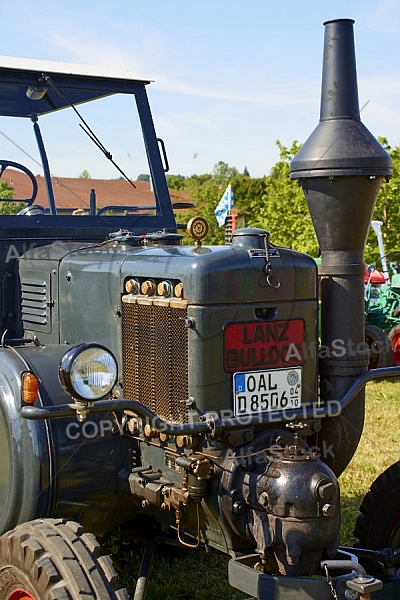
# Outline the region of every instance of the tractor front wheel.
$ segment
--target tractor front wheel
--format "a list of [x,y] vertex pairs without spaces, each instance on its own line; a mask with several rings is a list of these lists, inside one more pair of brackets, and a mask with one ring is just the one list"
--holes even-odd
[[80,600],[84,598],[88,600],[130,600],[125,589],[116,591],[114,585],[116,575],[109,556],[100,556],[100,547],[96,539],[92,534],[84,533],[81,526],[76,523],[60,519],[40,519],[20,525],[0,537],[0,599],[5,600]]
[[361,547],[369,549],[377,550],[389,547],[395,547],[400,546],[400,462],[396,462],[382,473],[377,478],[366,495],[360,507],[360,513],[357,519],[354,532],[356,537],[359,541]]
[[393,327],[389,333],[389,338],[391,345],[393,362],[395,366],[400,366],[400,324],[398,324]]

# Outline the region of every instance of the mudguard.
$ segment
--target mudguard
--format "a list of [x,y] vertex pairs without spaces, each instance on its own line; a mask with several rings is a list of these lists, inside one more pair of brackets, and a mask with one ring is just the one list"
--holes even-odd
[[22,357],[10,348],[0,348],[0,530],[2,534],[17,524],[49,514],[53,483],[52,460],[47,423],[28,421],[20,417],[21,395],[21,377],[27,366]]
[[124,437],[114,414],[92,415],[82,424],[74,418],[49,421],[32,421],[24,419],[20,414],[21,402],[21,377],[23,372],[28,370],[34,373],[39,381],[39,397],[36,403],[41,406],[73,402],[63,389],[58,379],[58,367],[61,356],[72,346],[31,346],[0,349],[0,450],[2,458],[0,469],[0,498],[1,532],[6,531],[23,522],[44,516],[69,518],[81,523],[85,528],[102,537],[116,522],[116,513],[124,520],[134,508],[128,501],[129,496],[118,493],[118,472],[129,464],[128,441]]

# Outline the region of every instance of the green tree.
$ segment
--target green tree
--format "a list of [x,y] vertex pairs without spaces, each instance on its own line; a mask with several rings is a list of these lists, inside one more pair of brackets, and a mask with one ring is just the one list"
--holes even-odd
[[7,202],[7,200],[11,200],[14,196],[14,188],[8,185],[6,181],[0,181],[0,214],[15,214],[19,212],[23,207],[24,203]]
[[265,193],[260,197],[253,198],[250,202],[249,216],[247,220],[248,225],[264,228],[270,232],[272,243],[305,252],[315,257],[318,253],[318,243],[316,238],[306,202],[302,190],[295,181],[290,180],[290,162],[301,146],[296,140],[289,149],[285,147],[278,141],[276,143],[280,152],[280,159],[274,166],[269,177],[265,178]]
[[166,175],[167,184],[169,188],[175,190],[179,191],[183,191],[185,188],[185,183],[186,179],[184,176],[180,175]]
[[[215,165],[212,174],[193,175],[182,179],[183,190],[188,193],[196,208],[191,211],[182,213],[182,219],[186,221],[196,214],[203,216],[209,221],[210,233],[205,240],[205,244],[224,244],[224,227],[218,227],[214,212],[217,205],[228,184],[231,183],[234,196],[234,212],[244,219],[247,226],[264,228],[270,232],[272,243],[307,253],[314,257],[318,256],[318,243],[303,193],[296,181],[290,180],[290,162],[302,146],[295,140],[289,149],[276,141],[280,156],[269,176],[257,179],[253,179],[246,174],[239,174],[236,168],[221,161]],[[379,193],[373,218],[384,222],[383,230],[386,252],[400,248],[398,240],[400,229],[400,145],[392,150],[388,145],[384,137],[380,141],[391,155],[393,163],[393,177],[383,182]],[[366,262],[375,262],[379,256],[376,235],[372,231],[369,236],[366,251]]]
[[150,180],[150,176],[149,174],[145,174],[141,173],[143,174],[139,174],[137,178],[137,181],[144,181],[149,182]]
[[270,177],[252,179],[249,175],[239,173],[237,169],[221,161],[215,165],[212,174],[196,175],[186,179],[184,188],[196,205],[191,214],[185,213],[186,218],[198,214],[206,218],[209,224],[209,234],[205,240],[206,244],[223,244],[225,235],[224,227],[219,227],[214,212],[228,184],[231,183],[234,196],[234,210],[240,221],[243,220],[247,226],[260,227],[268,230],[271,234],[271,241],[278,245],[286,245],[299,250],[312,252],[316,257],[318,249],[307,207],[301,190],[289,177],[289,162],[300,147],[295,141],[289,151],[277,142],[282,159],[273,167]]
[[232,185],[234,196],[234,211],[242,221],[244,220],[245,224],[249,226],[256,222],[256,217],[254,213],[254,206],[262,206],[264,196],[266,192],[267,184],[267,178],[251,178],[243,174],[238,174],[232,181]]
[[90,179],[91,177],[89,173],[85,168],[81,173],[80,172],[79,178],[86,179]]
[[[189,218],[196,215],[200,215],[208,221],[209,227],[209,231],[207,237],[204,242],[211,245],[224,244],[224,228],[218,226],[215,216],[214,211],[225,188],[221,191],[221,186],[215,182],[212,177],[195,176],[187,179],[185,187],[185,190],[190,196],[196,205],[196,208],[191,211],[185,211],[185,219],[189,220]],[[192,243],[188,238],[186,243]]]
[[[182,220],[187,221],[193,216],[200,215],[207,219],[209,226],[209,233],[203,243],[211,245],[224,244],[225,231],[224,227],[219,227],[214,212],[228,184],[231,183],[234,191],[238,177],[245,178],[239,174],[235,167],[231,167],[226,163],[221,161],[214,166],[212,174],[193,175],[189,177],[184,178],[180,175],[176,176],[172,175],[167,176],[167,181],[170,188],[185,191],[196,205],[194,209],[182,212]],[[192,243],[192,239],[186,238],[184,243]]]
[[231,167],[226,163],[220,160],[214,167],[212,177],[213,181],[217,184],[227,184],[232,181],[235,176],[238,175],[238,171],[235,167]]
[[6,181],[0,181],[0,198],[1,200],[12,199],[14,195],[14,188],[10,186],[9,185]]
[[[400,145],[393,148],[389,146],[386,138],[378,138],[380,142],[390,155],[393,163],[393,174],[390,179],[383,181],[379,192],[373,216],[373,220],[378,220],[383,222],[382,231],[383,239],[386,253],[395,250],[400,250],[399,234],[400,232]],[[365,255],[366,262],[371,263],[376,262],[379,257],[379,252],[377,240],[375,233],[371,230],[368,237]]]

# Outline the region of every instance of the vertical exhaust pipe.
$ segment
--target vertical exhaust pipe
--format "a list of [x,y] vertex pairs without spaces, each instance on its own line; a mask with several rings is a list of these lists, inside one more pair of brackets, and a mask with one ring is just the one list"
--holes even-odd
[[[319,124],[291,162],[290,177],[297,180],[302,187],[312,219],[321,250],[320,282],[321,316],[321,356],[319,361],[320,397],[323,403],[340,400],[355,380],[368,366],[368,353],[364,348],[364,249],[376,200],[382,180],[392,174],[392,159],[360,121],[353,28],[354,20],[340,19],[324,23],[325,29],[320,118]],[[365,396],[363,390],[338,417],[323,419],[321,431],[313,442],[323,449],[328,449],[327,456],[322,456],[338,477],[355,453],[363,429]]]

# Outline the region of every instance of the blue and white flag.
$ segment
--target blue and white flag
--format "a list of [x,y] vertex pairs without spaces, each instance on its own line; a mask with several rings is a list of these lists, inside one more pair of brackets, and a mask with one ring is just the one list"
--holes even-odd
[[220,227],[224,225],[229,211],[232,209],[234,202],[234,198],[231,186],[231,184],[229,184],[224,193],[217,206],[215,210],[215,214],[218,224]]

